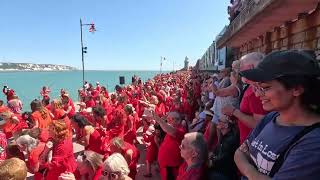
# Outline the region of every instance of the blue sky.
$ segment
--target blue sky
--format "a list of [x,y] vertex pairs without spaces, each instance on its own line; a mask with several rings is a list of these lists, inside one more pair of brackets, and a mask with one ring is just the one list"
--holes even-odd
[[85,68],[93,70],[159,70],[160,64],[160,55],[167,58],[162,69],[173,70],[173,61],[175,61],[175,69],[183,67],[184,56],[189,56],[192,66],[200,58],[217,35],[228,22],[227,9],[229,1],[225,0],[89,0],[2,0],[0,6],[0,61],[41,63],[62,64],[81,68],[80,28],[79,21],[81,17],[84,23],[95,22],[97,31],[93,34],[88,32],[88,28],[84,28],[84,43],[88,48],[88,52],[85,56]]

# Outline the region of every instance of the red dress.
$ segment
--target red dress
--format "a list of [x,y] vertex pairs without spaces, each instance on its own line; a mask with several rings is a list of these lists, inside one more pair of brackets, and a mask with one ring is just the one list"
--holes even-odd
[[[131,115],[129,115],[128,118],[126,125],[124,128],[124,131],[126,135],[124,137],[124,141],[129,142],[127,143],[133,144],[133,143],[137,136],[136,135],[136,128],[135,123],[136,125],[135,121],[136,121],[134,117]],[[129,129],[128,124],[130,120],[132,126],[132,130],[130,132]]]
[[156,105],[155,109],[155,113],[160,117],[164,116],[166,113],[166,108],[164,103],[160,103]]
[[68,129],[70,133],[69,132],[69,137],[72,137],[72,128],[71,121],[63,109],[54,109],[56,110],[52,113],[54,116],[53,120],[58,120],[62,119],[65,122]]
[[14,116],[18,118],[19,122],[17,123],[11,123],[10,121],[6,121],[8,122],[2,127],[3,131],[6,135],[7,138],[11,138],[13,135],[14,134],[23,130],[23,129],[27,129],[28,128],[28,124],[26,122],[22,117],[20,114],[15,114]]
[[185,128],[180,125],[181,126],[176,127],[176,132],[175,136],[172,136],[168,134],[167,133],[164,139],[164,140],[159,148],[158,157],[158,162],[159,162],[161,178],[166,180],[167,174],[166,168],[168,167],[172,167],[173,173],[176,176],[178,173],[178,169],[181,164],[183,160],[181,157],[180,153],[180,149],[179,147],[186,131]]
[[111,140],[112,139],[115,137],[119,137],[123,138],[124,132],[124,125],[122,121],[120,120],[114,120],[107,125],[108,132],[108,136]]
[[34,122],[38,122],[38,127],[42,129],[48,128],[52,121],[50,114],[48,110],[43,110],[47,112],[43,115],[38,111],[36,111],[31,114],[31,118]]
[[84,148],[87,150],[91,150],[102,155],[104,154],[104,151],[102,149],[102,138],[99,132],[95,129],[93,133],[90,134],[89,143],[89,145]]
[[146,161],[150,162],[151,163],[157,160],[158,154],[158,147],[154,140],[154,135],[151,135],[149,136],[145,134],[143,137],[145,142],[150,143],[150,144],[147,148],[146,157]]
[[126,142],[123,143],[125,143],[124,146],[122,153],[122,154],[125,158],[126,153],[128,150],[132,150],[133,151],[132,158],[131,162],[129,163],[128,164],[130,172],[128,176],[132,178],[134,180],[137,173],[137,164],[140,157],[140,153],[137,148],[133,145],[130,144]]
[[[28,167],[33,167],[39,162],[39,158],[45,147],[45,143],[41,142],[30,152],[28,159]],[[34,175],[34,180],[41,180],[43,176],[43,175],[40,171],[44,170],[46,167],[46,165],[44,165],[40,164],[38,172],[35,172]]]
[[94,180],[99,180],[99,179],[102,175],[103,167],[100,166],[96,171],[94,176],[93,179]]
[[63,108],[66,112],[68,109],[70,105],[71,107],[71,109],[69,113],[68,112],[68,117],[71,118],[75,115],[75,107],[73,101],[71,99],[70,97],[68,103],[63,106]]
[[57,180],[60,174],[65,172],[69,172],[73,173],[76,169],[77,164],[76,163],[73,152],[73,146],[71,138],[67,138],[67,139],[61,141],[53,145],[53,155],[51,163],[50,162],[48,172],[46,178],[46,179],[51,180]]

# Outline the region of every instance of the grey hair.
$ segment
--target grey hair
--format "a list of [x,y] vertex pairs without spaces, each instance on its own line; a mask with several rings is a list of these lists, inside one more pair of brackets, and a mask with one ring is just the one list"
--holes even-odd
[[203,162],[205,162],[207,160],[208,154],[207,142],[206,142],[204,137],[202,133],[196,132],[191,132],[193,133],[189,133],[185,134],[185,138],[186,137],[190,136],[193,137],[189,143],[190,143],[190,146],[192,146],[198,154],[198,161]]
[[23,135],[21,136],[16,139],[16,143],[20,146],[26,146],[29,153],[34,147],[36,147],[37,146],[39,142],[38,140],[34,138],[29,135]]
[[168,117],[169,115],[173,117],[171,118],[173,118],[177,121],[181,121],[182,120],[181,117],[180,113],[179,113],[175,111],[172,111],[168,113]]
[[130,172],[127,162],[123,156],[119,153],[114,153],[108,157],[104,163],[104,169],[108,169],[113,172],[119,172],[123,175],[128,175]]
[[241,57],[240,62],[241,64],[245,63],[243,64],[253,64],[255,68],[264,58],[266,56],[262,53],[258,52],[253,52],[248,54],[247,54]]

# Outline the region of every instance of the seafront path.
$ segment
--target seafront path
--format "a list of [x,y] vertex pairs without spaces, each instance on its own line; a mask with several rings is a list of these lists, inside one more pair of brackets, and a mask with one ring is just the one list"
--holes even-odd
[[[150,178],[146,178],[142,175],[146,173],[145,172],[146,167],[145,160],[146,153],[145,146],[142,142],[141,140],[142,138],[142,127],[140,127],[137,131],[137,136],[138,144],[135,146],[139,149],[140,153],[140,157],[137,169],[138,172],[136,176],[136,180],[146,180],[150,179],[154,180],[158,180],[162,179],[160,177],[159,170],[155,166],[154,164],[152,168],[152,172],[153,176]],[[84,151],[84,146],[81,145],[75,142],[73,142],[73,146],[75,158],[76,158],[79,153],[83,151]],[[27,180],[32,180],[33,178],[33,174],[29,173],[28,172],[28,176]],[[80,106],[76,105],[76,104],[80,104],[77,102],[75,103],[76,107],[78,108]],[[79,111],[78,110],[78,109],[75,110]]]

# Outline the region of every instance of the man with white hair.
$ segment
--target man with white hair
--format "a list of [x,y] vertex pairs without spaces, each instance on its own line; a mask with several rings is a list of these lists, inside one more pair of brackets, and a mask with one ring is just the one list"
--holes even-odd
[[160,173],[162,180],[175,179],[177,178],[178,172],[179,167],[181,164],[183,160],[180,155],[180,151],[179,146],[183,138],[186,131],[185,127],[181,124],[182,120],[180,114],[177,112],[169,112],[167,117],[166,120],[162,119],[157,115],[153,111],[153,117],[158,124],[160,125],[163,130],[163,131],[167,133],[164,139],[159,148],[158,156],[158,160],[160,168]]
[[[261,101],[255,94],[254,86],[253,82],[246,79],[246,78],[242,77],[242,81],[247,84],[248,84],[245,89],[240,103],[240,110],[231,105],[226,106],[222,109],[222,113],[229,116],[235,116],[239,120],[238,124],[240,132],[240,144],[242,144],[252,130],[266,113],[263,109]],[[243,56],[240,60],[240,71],[242,71],[255,68],[262,61],[265,56],[261,53],[257,52],[253,52]]]
[[208,155],[207,144],[204,138],[202,133],[194,132],[190,133],[185,134],[184,138],[181,143],[180,147],[181,153],[181,157],[186,161],[180,166],[179,171],[179,173],[177,177],[177,180],[200,180],[204,178],[205,176],[205,164]]

